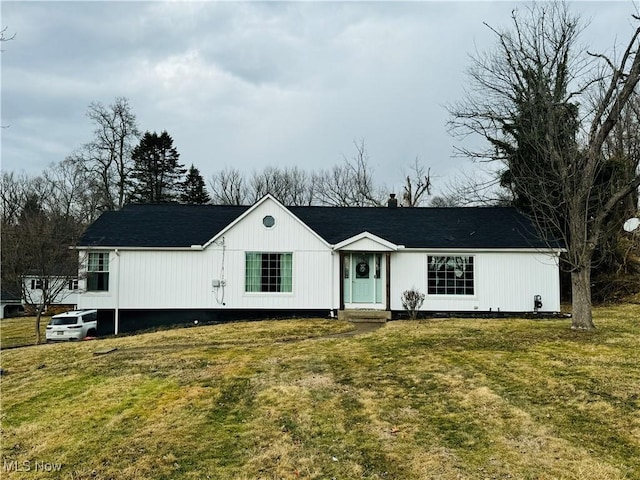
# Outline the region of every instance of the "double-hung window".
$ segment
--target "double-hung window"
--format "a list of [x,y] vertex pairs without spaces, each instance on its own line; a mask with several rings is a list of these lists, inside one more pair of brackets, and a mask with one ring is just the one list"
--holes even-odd
[[292,253],[278,253],[246,252],[245,273],[245,292],[273,292],[288,293],[292,292]]
[[474,295],[474,256],[434,256],[428,255],[428,294],[433,295]]
[[105,252],[90,252],[88,256],[87,281],[87,291],[109,291],[109,253]]

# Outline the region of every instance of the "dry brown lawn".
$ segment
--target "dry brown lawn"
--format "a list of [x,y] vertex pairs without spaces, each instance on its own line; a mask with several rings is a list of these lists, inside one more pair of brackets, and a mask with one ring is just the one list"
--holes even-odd
[[[640,479],[640,306],[632,304],[596,309],[596,332],[573,333],[568,320],[487,320],[453,319],[392,322],[374,332],[357,337],[329,338],[325,336],[351,327],[338,321],[313,320],[257,322],[188,328],[89,342],[10,349],[2,352],[2,368],[9,373],[2,377],[2,478],[137,479],[628,479]],[[111,354],[93,354],[112,349]]]

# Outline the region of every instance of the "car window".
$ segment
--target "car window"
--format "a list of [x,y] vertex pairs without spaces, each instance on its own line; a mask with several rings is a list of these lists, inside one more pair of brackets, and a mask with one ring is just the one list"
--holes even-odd
[[51,320],[51,324],[54,325],[74,325],[78,322],[78,317],[63,317],[59,318],[52,318]]
[[97,314],[96,312],[92,312],[90,313],[85,314],[82,316],[83,322],[83,323],[92,322],[97,320]]

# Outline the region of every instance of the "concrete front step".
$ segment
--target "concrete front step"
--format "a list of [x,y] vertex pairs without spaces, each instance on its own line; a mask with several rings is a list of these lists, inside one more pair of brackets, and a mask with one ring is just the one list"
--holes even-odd
[[376,310],[358,309],[352,309],[348,310],[342,310],[338,311],[338,319],[349,321],[355,323],[385,323],[391,319],[391,312],[389,311]]

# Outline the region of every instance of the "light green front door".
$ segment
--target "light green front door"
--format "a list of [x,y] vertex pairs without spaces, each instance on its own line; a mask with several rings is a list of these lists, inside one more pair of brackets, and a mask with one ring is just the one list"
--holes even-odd
[[344,273],[344,301],[348,304],[382,304],[381,254],[375,253],[362,252],[360,253],[349,253],[344,256],[343,275]]
[[374,277],[375,267],[373,264],[373,254],[356,254],[352,255],[353,268],[352,289],[352,303],[375,303],[374,288]]

